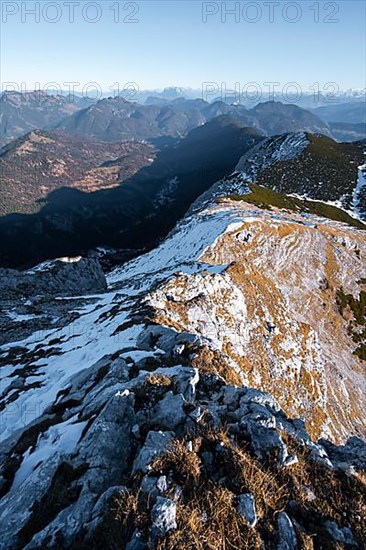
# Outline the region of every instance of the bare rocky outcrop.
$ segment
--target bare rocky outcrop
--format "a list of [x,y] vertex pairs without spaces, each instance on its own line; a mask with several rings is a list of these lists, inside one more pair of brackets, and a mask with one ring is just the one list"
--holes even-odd
[[39,295],[54,296],[61,295],[81,295],[88,292],[98,292],[106,289],[106,279],[97,258],[92,257],[86,258],[77,257],[75,258],[65,258],[44,263],[36,268],[26,271],[20,271],[12,269],[6,269],[0,268],[0,286],[1,300],[17,300]]
[[[181,510],[189,493],[191,474],[230,492],[233,511],[243,523],[244,532],[256,529],[259,538],[266,540],[267,522],[273,522],[278,548],[298,548],[296,532],[337,541],[342,532],[356,549],[362,547],[362,521],[359,525],[354,518],[363,511],[355,501],[352,516],[348,516],[340,523],[328,523],[314,504],[303,519],[300,493],[307,490],[305,468],[324,473],[318,487],[311,486],[320,501],[325,499],[321,484],[334,477],[337,492],[346,481],[354,491],[362,489],[358,479],[366,470],[366,463],[359,453],[342,461],[332,458],[337,452],[311,440],[301,421],[288,419],[271,396],[258,390],[227,385],[219,375],[200,372],[190,366],[190,355],[198,350],[190,347],[190,353],[173,359],[178,334],[170,330],[170,346],[162,353],[156,346],[149,365],[141,365],[122,349],[118,354],[106,356],[85,373],[76,374],[69,382],[67,389],[32,425],[6,439],[1,445],[2,475],[0,513],[3,537],[0,545],[1,549],[114,548],[117,543],[123,548],[147,548],[183,529]],[[248,481],[235,482],[239,473],[233,475],[240,452],[251,469],[257,468],[258,481],[267,475],[269,460],[272,476],[297,480],[299,487],[280,496],[287,513],[276,514],[276,504],[269,516],[260,501],[265,497],[252,480],[250,470],[241,472]],[[137,504],[147,519],[143,525],[128,511],[128,499],[137,494],[148,497]],[[152,327],[158,337],[167,337],[167,330]],[[240,487],[251,489],[254,493],[236,494]],[[365,444],[354,440],[353,444],[364,452]],[[189,347],[191,339],[180,336],[179,340]],[[194,456],[197,461],[197,472],[190,463]],[[316,533],[309,527],[318,519]],[[104,546],[98,542],[102,530]],[[186,463],[186,477],[180,477]],[[265,486],[264,492],[274,490]],[[330,513],[336,518],[336,510]]]

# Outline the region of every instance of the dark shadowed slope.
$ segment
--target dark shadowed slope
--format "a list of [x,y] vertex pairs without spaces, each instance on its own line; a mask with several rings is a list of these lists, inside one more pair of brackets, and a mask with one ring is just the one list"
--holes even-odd
[[154,160],[155,150],[151,145],[135,142],[112,143],[98,142],[85,137],[70,136],[64,133],[35,130],[5,146],[0,152],[0,215],[15,213],[35,213],[41,209],[43,200],[51,192],[61,187],[70,187],[86,192],[90,192],[119,185],[125,180],[131,177],[140,169]]
[[229,117],[219,117],[206,125],[194,130],[187,137],[162,150],[151,165],[142,169],[120,186],[92,193],[84,193],[75,189],[65,188],[54,191],[48,195],[46,204],[38,214],[31,216],[10,215],[0,218],[0,261],[2,265],[19,266],[29,263],[34,263],[45,258],[77,253],[101,245],[132,249],[152,246],[169,231],[197,197],[215,182],[233,170],[241,156],[263,138],[259,133],[243,126]]

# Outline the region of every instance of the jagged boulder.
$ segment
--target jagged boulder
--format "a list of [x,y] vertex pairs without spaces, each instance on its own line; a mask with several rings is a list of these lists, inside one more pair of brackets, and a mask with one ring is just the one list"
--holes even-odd
[[153,508],[151,513],[152,525],[152,536],[154,540],[161,537],[165,536],[168,532],[177,528],[176,515],[176,504],[174,501],[159,496]]
[[[257,526],[273,520],[265,511],[286,508],[268,528],[277,533],[277,549],[290,550],[297,548],[297,537],[294,525],[299,519],[295,494],[287,493],[293,468],[320,470],[325,485],[328,470],[319,459],[331,461],[324,447],[311,441],[301,422],[288,418],[267,393],[226,385],[219,376],[200,372],[188,365],[177,364],[162,368],[162,362],[172,362],[171,348],[163,355],[157,350],[156,371],[138,370],[130,355],[127,363],[122,356],[106,355],[86,373],[79,373],[71,379],[67,391],[57,399],[57,406],[47,408],[47,416],[32,425],[34,450],[28,449],[16,436],[2,443],[3,475],[11,481],[4,485],[0,509],[0,519],[5,537],[0,544],[1,550],[50,548],[60,548],[97,550],[101,536],[108,549],[111,543],[104,533],[111,531],[121,547],[136,550],[152,548],[175,532],[177,537],[191,537],[184,514],[200,513],[205,532],[194,536],[213,537],[221,528],[217,522],[236,521],[239,538],[231,542],[239,548],[245,548],[253,536],[263,542]],[[323,523],[317,536],[330,537],[338,543],[342,539],[345,544],[359,544],[359,532],[345,524]],[[58,448],[39,465],[31,454],[43,453],[45,441],[65,438],[67,432],[51,426],[61,421],[77,434],[73,442]],[[310,508],[330,492],[306,487],[302,490]],[[291,458],[295,447],[301,462],[299,466]],[[330,475],[344,476],[343,470],[333,469]],[[19,489],[26,490],[26,497],[19,499]],[[63,487],[56,498],[54,493],[55,487]],[[357,445],[360,456],[364,448],[357,440]],[[296,524],[305,532],[308,526]],[[343,450],[342,461],[349,460]],[[219,509],[222,516],[225,520],[214,514]],[[352,476],[358,472],[356,463]],[[13,461],[18,456],[19,466]]]
[[29,271],[20,271],[12,269],[0,269],[0,293],[3,300],[18,299],[23,296],[28,298],[37,295],[78,295],[89,292],[97,292],[106,289],[106,279],[99,262],[97,258],[93,257],[86,258],[64,259],[47,262]]
[[163,453],[171,441],[174,436],[174,432],[150,431],[147,436],[144,444],[134,462],[133,467],[133,473],[142,472],[147,472],[153,460]]
[[257,513],[256,515],[255,501],[253,496],[250,492],[245,494],[239,495],[237,509],[239,514],[243,516],[248,522],[251,527],[255,527],[258,520]]
[[347,527],[340,528],[336,522],[327,520],[324,525],[326,531],[330,536],[332,540],[336,543],[344,545],[348,548],[358,548],[359,546],[356,541],[353,534],[351,529]]
[[278,523],[278,536],[279,540],[277,546],[277,550],[297,550],[298,544],[296,533],[292,522],[289,517],[285,512],[281,512],[278,516],[277,525]]

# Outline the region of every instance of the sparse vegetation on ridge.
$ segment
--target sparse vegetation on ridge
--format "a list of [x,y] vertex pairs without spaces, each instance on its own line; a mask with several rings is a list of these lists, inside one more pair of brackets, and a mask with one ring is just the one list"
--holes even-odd
[[348,332],[355,343],[359,344],[354,352],[361,360],[366,360],[366,293],[363,289],[360,292],[359,298],[355,298],[352,294],[346,294],[342,288],[337,290],[336,296],[339,313],[344,316],[346,311],[350,313],[353,319],[349,320]]
[[295,197],[281,193],[253,183],[247,184],[252,192],[244,195],[229,195],[230,200],[244,201],[264,209],[271,209],[271,207],[275,207],[292,211],[299,213],[312,214],[341,222],[360,229],[366,230],[366,225],[360,221],[352,217],[346,212],[334,206],[326,204],[322,202],[312,201]]
[[[344,473],[336,472],[310,459],[310,452],[287,434],[282,434],[286,445],[298,456],[298,462],[286,468],[278,467],[277,459],[261,464],[253,454],[248,443],[222,428],[213,429],[203,425],[195,432],[174,440],[171,448],[153,463],[149,476],[168,476],[172,487],[165,495],[177,503],[177,528],[165,537],[157,540],[153,547],[162,550],[193,550],[262,549],[264,544],[267,549],[277,548],[277,522],[280,513],[284,511],[294,519],[299,550],[347,548],[342,544],[337,545],[326,533],[323,526],[326,521],[346,522],[362,541],[366,529],[366,488],[362,477],[348,477]],[[143,539],[148,538],[151,528],[151,510],[154,502],[145,494],[132,486],[128,491],[122,492],[115,502],[116,520],[121,526],[127,541],[136,529],[141,533]],[[257,519],[255,529],[238,511],[239,495],[249,493],[254,497]],[[207,461],[212,455],[213,463]]]
[[[340,201],[343,209],[350,210],[354,208],[354,195],[358,179],[358,167],[364,163],[364,145],[360,143],[339,143],[324,135],[306,133],[307,142],[303,148],[297,148],[300,140],[304,140],[304,134],[297,134],[273,137],[268,139],[259,147],[250,152],[241,159],[239,170],[248,175],[251,181],[277,192],[287,194],[294,194],[307,197],[317,201]],[[362,212],[364,208],[362,196],[357,209]]]

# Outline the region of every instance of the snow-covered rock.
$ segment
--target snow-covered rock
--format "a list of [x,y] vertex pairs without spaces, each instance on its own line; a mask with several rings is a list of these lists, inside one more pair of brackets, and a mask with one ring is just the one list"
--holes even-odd
[[19,271],[12,269],[6,269],[0,268],[0,291],[3,299],[16,299],[38,295],[70,295],[75,294],[80,295],[87,292],[97,292],[106,289],[106,279],[97,258],[90,258],[78,258],[74,261],[70,258],[65,258],[45,263],[35,269],[31,269],[27,271]]
[[152,534],[153,538],[157,538],[165,536],[168,532],[177,528],[176,517],[176,503],[172,500],[161,497],[157,497],[157,501],[153,508],[151,513],[152,521]]

